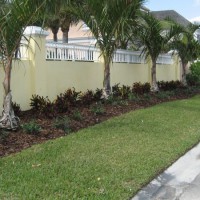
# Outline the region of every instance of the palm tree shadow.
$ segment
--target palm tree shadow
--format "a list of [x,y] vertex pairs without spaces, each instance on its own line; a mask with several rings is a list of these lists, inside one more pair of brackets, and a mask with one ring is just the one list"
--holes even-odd
[[134,198],[131,199],[134,200],[148,200],[162,199],[164,198],[165,200],[167,196],[167,199],[173,199],[174,196],[176,192],[176,189],[172,187],[171,187],[167,184],[176,177],[174,175],[164,172],[162,174],[157,177],[157,178],[152,181],[146,186],[140,190]]

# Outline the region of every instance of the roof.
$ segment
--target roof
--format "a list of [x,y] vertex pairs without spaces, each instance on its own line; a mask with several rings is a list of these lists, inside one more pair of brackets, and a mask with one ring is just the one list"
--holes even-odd
[[163,20],[167,18],[168,17],[172,19],[179,24],[184,26],[188,26],[191,22],[189,21],[181,15],[175,11],[173,10],[164,10],[162,11],[151,11],[150,13],[155,17],[160,20]]

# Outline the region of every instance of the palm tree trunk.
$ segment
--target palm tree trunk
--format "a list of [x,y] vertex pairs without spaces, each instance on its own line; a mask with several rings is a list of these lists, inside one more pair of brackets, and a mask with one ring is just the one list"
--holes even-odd
[[57,33],[53,33],[53,38],[54,42],[57,42],[58,40]]
[[151,91],[153,92],[157,92],[159,89],[157,84],[156,71],[156,59],[154,60],[152,60],[152,65],[151,76],[152,80]]
[[110,78],[110,62],[106,62],[105,60],[104,68],[105,66],[104,70],[104,74],[103,89],[104,92],[103,93],[104,98],[106,98],[110,95],[111,91]]
[[62,37],[63,43],[68,43],[68,34],[70,27],[71,22],[71,18],[68,16],[64,16],[61,20],[60,25],[61,23],[61,29],[63,33],[63,39]]
[[53,34],[53,38],[54,42],[57,42],[58,40],[57,34],[59,29],[59,25],[58,27],[53,26],[52,25],[51,30]]
[[182,65],[182,82],[185,87],[187,85],[186,76],[186,71],[187,63],[183,62],[184,61],[181,61]]
[[68,37],[69,29],[62,29],[63,35],[62,39],[63,43],[68,43]]
[[12,58],[10,58],[9,57],[8,62],[5,67],[5,78],[3,83],[5,94],[3,105],[3,109],[2,116],[0,120],[0,128],[11,129],[11,130],[15,130],[18,128],[19,124],[19,118],[15,116],[14,111],[12,107],[12,98],[10,89],[11,73],[12,62]]

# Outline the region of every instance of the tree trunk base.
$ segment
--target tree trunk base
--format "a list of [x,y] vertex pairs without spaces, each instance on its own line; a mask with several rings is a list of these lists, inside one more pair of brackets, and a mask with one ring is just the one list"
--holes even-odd
[[152,84],[151,89],[152,92],[158,92],[159,90],[158,85],[156,84]]
[[0,128],[11,130],[16,130],[19,126],[19,121],[20,121],[18,117],[16,115],[15,117],[14,111],[12,107],[11,101],[12,103],[12,97],[10,92],[5,96],[4,100],[2,116],[0,120]]
[[110,91],[109,91],[104,88],[103,89],[102,95],[101,99],[108,99],[109,95],[110,95]]

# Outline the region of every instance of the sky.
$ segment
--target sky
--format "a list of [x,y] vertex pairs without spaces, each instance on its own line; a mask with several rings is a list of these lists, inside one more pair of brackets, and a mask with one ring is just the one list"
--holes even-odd
[[144,5],[148,8],[153,11],[164,10],[174,10],[180,14],[184,17],[189,20],[199,17],[199,21],[200,19],[200,0],[146,0],[146,2]]

